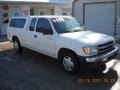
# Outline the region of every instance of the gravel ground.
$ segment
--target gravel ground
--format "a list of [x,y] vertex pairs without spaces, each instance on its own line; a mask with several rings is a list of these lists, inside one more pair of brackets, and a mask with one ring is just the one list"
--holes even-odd
[[52,58],[33,51],[26,49],[23,50],[25,51],[21,54],[20,55],[15,53],[15,52],[13,49],[13,44],[8,41],[4,42],[0,42],[0,90],[120,90],[120,62],[119,57],[116,58],[107,63],[107,68],[103,73],[99,73],[95,71],[89,69],[83,70],[81,70],[79,74],[75,75],[70,75],[65,73],[62,69],[58,61],[57,60]]

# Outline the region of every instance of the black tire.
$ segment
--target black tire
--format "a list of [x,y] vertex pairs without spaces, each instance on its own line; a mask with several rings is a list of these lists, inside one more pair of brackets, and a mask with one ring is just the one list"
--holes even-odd
[[101,66],[97,67],[97,71],[99,72],[103,72],[106,68],[106,64],[104,62]]
[[[74,74],[78,73],[80,64],[79,63],[78,59],[74,53],[70,52],[66,52],[62,53],[62,55],[60,55],[59,59],[62,66],[65,72],[69,73],[70,74]],[[68,57],[70,57],[72,60],[73,66],[71,70],[66,69],[65,65],[64,64],[65,60],[63,59]]]
[[[16,37],[13,41],[14,49],[16,52],[17,53],[22,53],[22,48],[20,43],[18,39]],[[16,47],[16,45],[17,45],[17,46]]]

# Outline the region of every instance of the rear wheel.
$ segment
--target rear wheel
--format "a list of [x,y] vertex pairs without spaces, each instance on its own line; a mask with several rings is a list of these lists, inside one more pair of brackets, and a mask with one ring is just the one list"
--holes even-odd
[[17,53],[21,53],[22,52],[22,48],[18,39],[16,37],[13,41],[14,49]]
[[64,70],[68,73],[73,74],[78,72],[79,70],[79,63],[77,58],[73,53],[69,52],[64,52],[66,53],[63,53],[60,57],[61,64]]

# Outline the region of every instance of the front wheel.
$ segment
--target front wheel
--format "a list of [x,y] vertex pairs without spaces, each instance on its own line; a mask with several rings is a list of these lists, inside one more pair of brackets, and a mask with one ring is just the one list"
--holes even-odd
[[104,62],[101,66],[97,67],[97,71],[102,72],[106,69],[106,64]]
[[60,58],[61,60],[61,64],[63,68],[66,72],[71,74],[76,73],[78,72],[79,68],[79,63],[77,58],[74,54],[70,52],[67,52],[63,54],[63,56],[62,54]]

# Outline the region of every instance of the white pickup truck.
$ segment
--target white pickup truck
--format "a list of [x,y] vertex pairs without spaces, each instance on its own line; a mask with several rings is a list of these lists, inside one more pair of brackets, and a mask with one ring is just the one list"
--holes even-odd
[[26,17],[12,17],[8,25],[7,36],[9,40],[13,41],[15,51],[18,53],[21,53],[22,51],[22,47],[25,47],[41,53],[58,59],[63,67],[64,70],[69,73],[73,73],[78,72],[78,71],[83,63],[86,63],[86,65],[96,68],[98,68],[102,67],[103,63],[107,60],[107,61],[112,59],[115,55],[117,55],[118,48],[115,44],[115,42],[114,38],[111,37],[104,34],[99,33],[91,31],[86,29],[78,23],[76,19],[72,17],[68,16],[28,16]]

